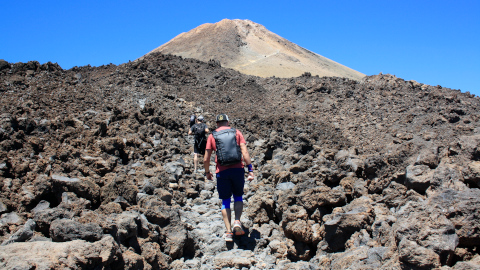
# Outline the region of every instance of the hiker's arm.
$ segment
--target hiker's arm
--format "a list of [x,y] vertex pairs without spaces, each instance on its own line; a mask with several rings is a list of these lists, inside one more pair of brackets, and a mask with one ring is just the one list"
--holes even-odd
[[213,176],[213,174],[209,171],[210,163],[210,159],[212,154],[212,150],[210,149],[206,149],[204,157],[204,164],[205,174],[208,180],[212,180]]
[[[240,146],[244,161],[247,166],[251,165],[251,159],[250,157],[245,143],[240,143]],[[249,180],[252,180],[254,177],[253,170],[251,173],[249,170]]]
[[192,129],[189,129],[188,134],[188,135],[192,135]]
[[207,128],[205,128],[205,133],[209,133],[209,129]]

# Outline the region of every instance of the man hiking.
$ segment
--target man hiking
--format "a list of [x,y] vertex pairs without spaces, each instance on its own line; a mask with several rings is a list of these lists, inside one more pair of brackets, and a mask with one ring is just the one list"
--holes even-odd
[[206,139],[206,135],[209,131],[206,124],[204,122],[203,124],[204,118],[200,115],[196,120],[196,124],[192,125],[188,133],[188,135],[190,135],[194,134],[194,173],[198,172],[197,171],[198,155],[202,155],[202,157],[205,153],[205,149],[207,140]]
[[196,122],[196,115],[194,114],[193,113],[190,117],[189,123],[190,127],[191,128]]
[[[254,176],[250,157],[246,147],[246,142],[241,132],[229,126],[229,120],[227,114],[219,114],[216,118],[217,129],[210,134],[207,140],[206,151],[204,158],[204,162],[205,174],[208,180],[212,180],[213,174],[209,171],[210,159],[213,151],[216,151],[216,169],[217,189],[219,196],[222,201],[221,213],[226,227],[225,241],[229,242],[233,241],[233,234],[237,235],[241,235],[245,234],[240,221],[243,209],[243,192],[245,180],[244,177],[245,172],[243,162],[243,160],[248,168],[249,174],[248,180],[252,180]],[[234,199],[234,204],[235,218],[232,228],[231,218],[232,216],[230,206],[232,194]]]

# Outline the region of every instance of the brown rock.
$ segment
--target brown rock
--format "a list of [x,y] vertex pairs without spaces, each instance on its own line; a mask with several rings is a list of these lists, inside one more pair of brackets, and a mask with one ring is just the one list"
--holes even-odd
[[90,268],[110,268],[120,257],[120,252],[118,246],[115,242],[112,237],[108,236],[99,241],[91,243],[81,240],[59,243],[44,241],[25,243],[15,243],[5,246],[0,246],[0,268],[9,269],[23,269],[27,268],[48,269],[56,269],[64,267],[74,269],[79,267]]

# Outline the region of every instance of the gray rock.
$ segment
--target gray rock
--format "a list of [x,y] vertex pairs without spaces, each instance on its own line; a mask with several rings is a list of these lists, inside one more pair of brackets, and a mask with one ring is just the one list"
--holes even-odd
[[139,228],[138,224],[141,224],[141,218],[139,213],[133,212],[123,212],[115,218],[115,222],[116,231],[115,229],[116,234],[115,237],[118,242],[122,243],[126,242],[129,238],[136,237],[138,232],[140,228]]
[[30,219],[27,222],[11,236],[0,245],[4,246],[2,245],[7,245],[16,242],[24,242],[30,239],[34,234],[34,232],[36,224],[34,220]]
[[428,205],[432,207],[436,206],[440,208],[444,214],[452,223],[452,227],[454,227],[456,235],[458,235],[460,245],[465,246],[474,246],[480,244],[480,208],[478,207],[480,204],[480,189],[470,189],[463,191],[458,191],[450,189],[446,189],[429,198]]
[[6,213],[0,216],[0,227],[1,227],[9,225],[19,225],[23,223],[23,219],[16,213],[14,212],[10,212],[12,213]]
[[227,251],[217,254],[214,258],[214,264],[217,269],[229,268],[233,268],[240,269],[244,267],[249,268],[255,264],[256,260],[255,260],[253,252],[248,250],[239,250],[235,249],[233,250]]
[[155,187],[147,180],[144,180],[144,183],[142,189],[140,191],[147,194],[152,195],[154,194]]
[[281,183],[276,186],[276,189],[284,191],[286,190],[290,190],[294,188],[295,186],[295,184],[291,182],[284,182],[286,183]]
[[466,187],[462,181],[461,183],[461,174],[456,168],[444,164],[440,164],[434,171],[431,181],[431,189],[437,189],[440,187],[447,187],[456,186],[461,189],[465,189]]
[[58,242],[63,242],[75,240],[85,240],[90,242],[94,242],[100,240],[103,236],[103,231],[101,227],[97,224],[91,223],[87,224],[83,224],[74,220],[68,219],[59,219],[54,221],[53,221],[50,227],[50,235],[53,241]]
[[47,201],[43,200],[39,202],[36,207],[32,209],[32,213],[34,213],[34,214],[45,209],[48,209],[50,207],[50,203]]
[[166,163],[164,166],[165,171],[168,173],[173,175],[177,178],[183,174],[184,169],[184,165],[183,165],[179,162],[169,162],[171,163]]
[[431,170],[429,166],[425,165],[411,165],[406,168],[405,183],[406,186],[420,193],[424,193],[430,185],[432,180],[433,174],[433,170]]
[[59,219],[69,219],[73,218],[75,214],[71,211],[63,208],[61,207],[57,207],[53,208],[47,208],[34,212],[34,219],[38,227],[38,231],[42,232],[45,235],[49,235],[50,226],[53,221]]
[[180,258],[183,254],[183,250],[187,240],[187,232],[185,226],[180,217],[179,209],[169,206],[163,201],[156,196],[152,195],[146,195],[138,201],[138,205],[144,209],[143,213],[151,224],[156,224],[165,230],[166,243],[164,245],[164,253],[175,259]]
[[1,200],[0,202],[0,215],[8,211],[7,207],[5,205]]
[[55,180],[59,182],[70,182],[68,183],[80,182],[80,179],[78,178],[71,178],[59,175],[52,174],[54,175],[51,176],[53,180]]

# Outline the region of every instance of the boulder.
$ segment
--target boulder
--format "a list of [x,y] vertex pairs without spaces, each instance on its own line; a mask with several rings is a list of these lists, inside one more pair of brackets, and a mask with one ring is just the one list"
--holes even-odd
[[94,242],[99,240],[103,237],[103,233],[102,229],[99,225],[92,223],[87,224],[83,224],[77,221],[69,219],[57,219],[51,223],[50,228],[50,236],[54,242],[63,242],[75,240],[85,240],[90,242]]
[[441,264],[439,255],[432,250],[424,247],[418,244],[414,241],[411,241],[405,238],[400,241],[398,246],[399,254],[399,258],[405,265],[401,268],[418,269],[431,269],[438,268]]
[[295,205],[289,208],[286,213],[284,213],[282,222],[281,224],[284,231],[286,237],[301,242],[310,244],[314,244],[318,243],[321,239],[320,234],[320,225],[314,221],[308,219],[308,215],[306,210],[302,207]]
[[246,268],[250,268],[255,265],[256,261],[253,252],[248,250],[241,250],[235,249],[228,251],[222,252],[218,254],[214,257],[214,265],[216,269],[231,268],[239,269]]
[[166,242],[164,245],[164,252],[173,259],[177,259],[183,255],[183,250],[187,240],[187,232],[184,224],[181,220],[179,210],[168,205],[157,197],[153,195],[146,195],[140,199],[138,203],[148,221],[161,227],[165,232]]
[[38,227],[38,231],[42,232],[43,234],[47,236],[49,235],[50,227],[51,223],[55,220],[60,219],[70,219],[74,217],[75,216],[73,212],[68,210],[61,207],[56,207],[54,208],[44,208],[40,210],[34,212],[34,216],[33,218],[36,223]]
[[56,193],[67,192],[72,192],[76,194],[80,197],[84,198],[91,201],[95,205],[100,202],[100,187],[88,178],[72,178],[55,174],[54,173],[51,177],[53,183],[53,187],[56,191]]
[[332,188],[325,186],[320,186],[305,190],[298,196],[301,204],[306,210],[313,212],[316,208],[324,206],[334,207],[344,205],[346,197],[345,193],[343,189],[336,188]]
[[[418,267],[424,267],[424,265],[436,265],[440,263],[443,265],[452,262],[454,252],[459,242],[459,238],[455,232],[455,228],[452,222],[446,218],[443,210],[439,207],[434,207],[424,202],[409,202],[395,213],[397,221],[393,225],[393,229],[398,249],[401,251],[404,246],[413,252],[409,256],[408,252],[401,256],[405,262]],[[428,263],[414,256],[420,256],[425,253],[432,261]]]
[[399,267],[393,268],[383,267],[383,266],[392,254],[386,247],[377,247],[371,248],[367,246],[363,246],[357,248],[349,249],[342,253],[334,253],[328,256],[323,255],[317,258],[321,263],[322,269],[399,269]]
[[480,255],[476,255],[474,258],[468,261],[461,261],[456,263],[452,268],[454,270],[475,270],[480,269]]
[[138,225],[141,224],[141,218],[139,213],[127,211],[122,213],[118,215],[113,215],[112,220],[113,218],[114,228],[113,233],[117,242],[122,243],[126,243],[129,238],[136,237],[138,233],[141,232],[141,227]]
[[465,181],[466,183],[470,183],[472,187],[475,187],[480,188],[480,161],[474,161],[469,163],[466,167],[463,172]]
[[16,242],[24,242],[28,240],[33,237],[36,224],[34,220],[30,219],[27,222],[13,234],[6,240],[0,245],[4,246],[2,245],[7,245]]
[[274,218],[274,214],[275,202],[273,198],[273,194],[266,192],[257,192],[249,199],[249,203],[248,207],[245,212],[245,217],[253,221],[253,223],[261,225],[262,224],[267,223]]
[[433,174],[433,170],[431,170],[429,166],[425,165],[411,165],[406,168],[405,181],[405,186],[416,191],[420,193],[424,193],[430,185],[432,180]]
[[23,219],[16,213],[14,212],[10,212],[12,213],[6,213],[1,215],[0,218],[0,227],[14,225],[20,225],[23,223]]
[[288,254],[287,255],[288,248],[287,244],[285,242],[278,240],[272,240],[268,245],[268,246],[270,249],[271,254],[275,256],[278,259],[282,259],[286,258]]
[[145,243],[141,246],[142,250],[142,256],[147,263],[150,264],[153,269],[164,270],[170,269],[170,264],[172,261],[171,257],[161,252],[160,244],[156,243],[148,242],[146,243]]
[[458,191],[450,189],[446,189],[429,198],[427,204],[431,207],[438,207],[446,217],[452,224],[456,235],[458,235],[459,245],[471,247],[478,245],[480,242],[480,208],[478,207],[480,204],[480,189],[468,189],[464,191]]
[[0,203],[0,215],[6,213],[8,209],[7,208],[3,202],[1,200]]
[[130,205],[136,204],[136,199],[138,191],[138,187],[129,182],[126,177],[116,176],[118,177],[108,183],[100,189],[101,196],[101,200],[102,204],[106,204],[106,203],[114,201],[120,196],[126,200]]
[[432,146],[422,149],[416,159],[414,165],[424,165],[428,166],[432,169],[436,168],[438,165],[439,161],[438,150],[438,146],[436,146],[432,145]]
[[352,234],[365,228],[373,222],[373,207],[371,206],[372,202],[368,197],[363,197],[356,199],[351,203],[329,215],[327,215],[323,218],[325,231],[325,239],[329,247],[333,251],[339,251],[345,249],[345,244]]
[[182,163],[178,162],[169,162],[164,165],[164,169],[168,174],[172,175],[177,179],[182,175],[184,170],[184,166]]
[[120,265],[118,266],[122,269],[148,269],[147,265],[142,256],[130,250],[126,250],[122,252],[122,261]]
[[82,240],[77,240],[66,242],[52,242],[44,241],[24,243],[14,243],[4,246],[0,246],[0,268],[5,269],[59,269],[63,268],[72,269],[103,269],[107,268],[114,269],[116,264],[121,256],[119,248],[111,236],[106,236],[99,241],[92,243]]

